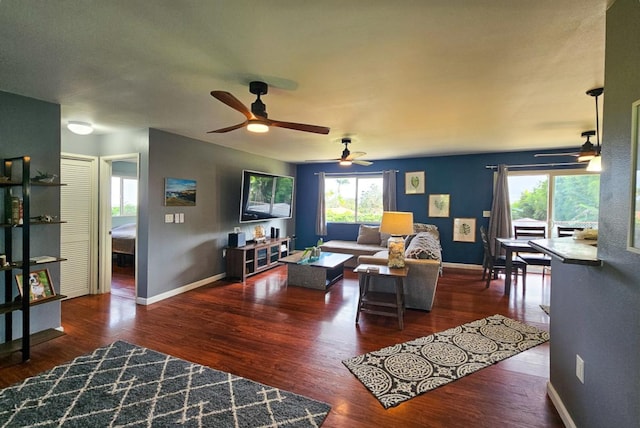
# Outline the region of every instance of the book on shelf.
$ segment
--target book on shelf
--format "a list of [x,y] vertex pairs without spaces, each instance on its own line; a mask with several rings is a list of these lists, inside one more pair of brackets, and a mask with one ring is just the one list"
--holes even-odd
[[53,262],[58,260],[56,257],[52,256],[42,255],[44,256],[38,256],[32,257],[31,256],[30,261],[34,263],[40,263]]

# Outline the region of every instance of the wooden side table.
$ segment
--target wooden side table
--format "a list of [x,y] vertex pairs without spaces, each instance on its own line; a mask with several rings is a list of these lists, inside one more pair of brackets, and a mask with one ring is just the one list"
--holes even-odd
[[[365,312],[377,315],[393,317],[398,319],[399,328],[403,330],[404,298],[404,278],[408,275],[409,267],[392,269],[387,266],[368,264],[361,264],[356,267],[354,272],[358,273],[360,290],[356,317],[355,321],[357,325],[359,321],[360,312]],[[373,292],[369,291],[370,279],[374,276],[391,277],[395,279],[395,293]]]

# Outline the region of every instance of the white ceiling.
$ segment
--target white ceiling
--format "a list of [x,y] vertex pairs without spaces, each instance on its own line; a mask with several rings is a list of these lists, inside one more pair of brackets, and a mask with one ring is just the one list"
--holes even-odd
[[[63,125],[69,120],[90,121],[100,134],[150,127],[290,162],[339,157],[341,136],[353,136],[352,151],[366,151],[369,159],[552,148],[576,148],[582,143],[581,132],[595,127],[595,102],[585,91],[604,85],[605,0],[350,0],[301,1],[297,0],[101,0],[0,0],[0,90],[61,104]],[[248,107],[256,97],[247,91],[250,80],[264,80],[271,88],[263,99],[271,119],[331,127],[329,136],[272,128],[268,134],[251,134],[243,128],[226,134],[209,134],[205,132],[242,122],[245,116],[209,96],[212,89],[231,92]]]

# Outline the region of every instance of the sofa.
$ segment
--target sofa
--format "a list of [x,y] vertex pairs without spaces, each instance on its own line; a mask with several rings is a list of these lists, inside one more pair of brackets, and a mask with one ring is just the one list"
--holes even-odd
[[[441,257],[441,249],[438,229],[435,225],[414,223],[414,234],[405,237],[405,263],[409,268],[409,272],[405,282],[405,304],[407,308],[428,311],[432,309],[439,276],[442,274]],[[380,234],[376,226],[361,225],[357,241],[328,241],[321,246],[322,251],[351,254],[355,255],[345,266],[354,267],[360,264],[367,264],[386,265],[388,261],[388,253],[386,249],[386,245],[389,235]],[[394,288],[393,279],[375,276],[370,281],[370,291],[380,291],[393,292]]]

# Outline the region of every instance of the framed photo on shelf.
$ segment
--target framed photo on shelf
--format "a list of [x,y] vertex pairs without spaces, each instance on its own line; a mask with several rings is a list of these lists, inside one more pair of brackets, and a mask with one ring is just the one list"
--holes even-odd
[[164,206],[196,206],[196,180],[172,178],[165,178],[165,189]]
[[416,171],[414,172],[405,172],[405,194],[425,194],[425,171]]
[[428,213],[429,217],[449,217],[450,198],[450,194],[429,194]]
[[453,241],[462,242],[475,242],[476,228],[476,218],[454,218],[453,237]]
[[[34,271],[29,274],[28,282],[28,286],[30,298],[30,302],[45,300],[56,295],[55,290],[51,281],[50,275],[48,269],[43,269],[41,270]],[[24,287],[22,274],[16,274],[16,281],[19,293],[21,297],[24,297]]]

